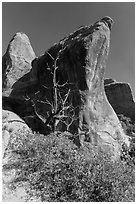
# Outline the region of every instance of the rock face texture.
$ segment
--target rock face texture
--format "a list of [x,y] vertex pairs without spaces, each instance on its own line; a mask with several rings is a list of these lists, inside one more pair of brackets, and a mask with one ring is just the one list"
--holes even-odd
[[[2,133],[3,139],[2,137],[3,147],[3,163],[2,167],[3,193],[3,199],[2,197],[3,202],[22,202],[29,201],[29,197],[31,202],[32,201],[38,201],[35,197],[28,195],[29,185],[27,181],[22,177],[20,175],[20,168],[22,167],[22,163],[25,159],[25,152],[24,148],[25,148],[26,141],[25,137],[32,132],[23,120],[18,116],[14,113],[9,111],[3,110],[3,118]],[[24,155],[24,159],[22,162],[21,155],[23,158],[23,153]],[[28,151],[26,149],[26,156]]]
[[5,151],[8,145],[11,135],[15,134],[19,131],[21,130],[23,131],[27,130],[31,132],[31,130],[27,125],[19,116],[12,112],[7,110],[3,110],[2,113],[2,121],[3,119],[2,128],[2,135],[3,139],[2,137],[3,147],[3,159],[4,157]]
[[31,61],[36,57],[34,52],[32,48],[29,40],[27,36],[23,33],[16,33],[10,42],[6,52],[2,59],[2,63],[3,79],[3,89],[5,89],[5,94],[7,89],[7,92],[11,92],[12,87],[16,81],[20,79],[23,76],[30,71],[31,67]]
[[[36,58],[34,53],[29,43],[28,38],[21,33],[16,34],[9,47],[15,47],[16,54],[16,58],[10,58],[10,66],[5,66],[8,62],[8,55],[9,51],[5,54],[4,59],[5,61],[3,70],[3,85],[4,89],[3,94],[3,109],[9,110],[14,112],[24,119],[25,121],[31,129],[46,134],[52,131],[58,130],[63,131],[67,130],[68,131],[75,135],[85,135],[85,139],[90,137],[90,141],[94,146],[99,146],[107,151],[112,152],[113,156],[118,156],[120,154],[121,144],[124,143],[129,144],[127,136],[124,133],[116,114],[107,99],[104,89],[104,76],[106,60],[109,52],[110,32],[112,25],[112,19],[106,17],[93,25],[82,27],[47,50],[44,55]],[[20,61],[20,57],[17,55],[21,56],[24,64],[18,67],[15,64],[19,65]],[[22,55],[21,47],[25,47]],[[21,38],[26,39],[25,43]],[[11,92],[7,92],[10,87]],[[9,68],[10,72],[6,72]],[[18,39],[21,39],[20,44]],[[14,46],[11,46],[13,41]],[[24,42],[22,46],[22,41]]]
[[127,117],[129,117],[132,121],[134,124],[135,120],[135,105],[133,97],[131,88],[129,84],[128,83],[124,83],[114,82],[115,83],[105,84],[105,91],[108,99],[110,103],[114,109],[117,114],[122,114]]
[[[30,128],[27,125],[19,116],[12,112],[7,110],[3,110],[2,115],[3,124],[2,125],[2,144],[3,164],[3,172],[2,176],[3,182],[3,201],[6,202],[13,202],[26,201],[27,191],[27,183],[23,181],[22,184],[20,181],[16,182],[19,163],[21,163],[21,161],[19,161],[19,156],[16,155],[17,151],[20,144],[20,139],[24,137],[24,134],[30,133],[32,132]],[[16,190],[11,189],[11,185],[13,181],[14,180],[16,184]],[[18,138],[17,135],[21,135]],[[25,138],[24,141],[25,143]]]

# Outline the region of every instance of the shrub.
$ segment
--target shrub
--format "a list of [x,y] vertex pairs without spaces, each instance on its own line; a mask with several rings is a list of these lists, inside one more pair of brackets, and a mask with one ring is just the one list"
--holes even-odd
[[126,134],[132,137],[134,137],[135,130],[135,126],[131,120],[131,119],[127,117],[122,114],[119,114],[118,117]]
[[46,202],[52,201],[53,202],[102,202],[109,202],[116,201],[114,202],[127,201],[134,201],[134,166],[133,162],[119,161],[115,162],[111,161],[108,155],[105,154],[98,149],[93,149],[90,143],[84,143],[84,146],[79,148],[70,140],[67,138],[72,135],[66,133],[56,132],[45,137],[44,135],[28,133],[22,137],[20,135],[16,135],[16,140],[11,141],[10,147],[11,147],[13,152],[17,155],[17,167],[18,175],[17,180],[14,180],[13,185],[18,181],[25,180],[29,182],[30,189],[28,191],[31,197],[34,191],[36,196],[39,197],[41,201]]
[[135,162],[135,126],[132,122],[130,118],[128,118],[125,116],[121,114],[117,116],[119,117],[119,118],[122,126],[124,130],[125,134],[127,134],[129,137],[130,142],[130,146],[127,150],[127,147],[123,145],[123,148],[121,149],[123,149],[121,157],[122,159],[127,160],[128,163],[129,160],[133,160],[131,161]]

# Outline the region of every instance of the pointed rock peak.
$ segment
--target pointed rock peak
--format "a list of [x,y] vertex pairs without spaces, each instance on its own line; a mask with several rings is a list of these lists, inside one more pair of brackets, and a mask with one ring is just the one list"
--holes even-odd
[[25,33],[21,32],[17,32],[10,41],[9,46],[8,44],[7,52],[12,52],[12,56],[13,54],[15,55],[20,54],[18,55],[22,55],[21,52],[28,58],[34,59],[36,57],[34,52],[30,43],[30,41],[28,37]]
[[25,34],[22,32],[17,32],[10,41],[6,52],[2,60],[2,65],[3,73],[2,71],[3,77],[3,85],[4,89],[8,87],[11,88],[14,83],[24,75],[30,71],[31,69],[31,64],[32,60],[36,58],[36,56],[30,43],[29,39],[26,34]]
[[30,39],[28,37],[25,33],[21,32],[16,32],[18,33],[14,34],[13,38],[9,41],[11,42],[16,38],[22,38],[23,39],[24,38],[28,40]]

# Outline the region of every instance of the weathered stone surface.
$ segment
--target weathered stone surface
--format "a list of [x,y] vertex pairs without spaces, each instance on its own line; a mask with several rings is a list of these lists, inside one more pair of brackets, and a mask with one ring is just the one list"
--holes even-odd
[[110,84],[106,84],[105,87],[105,91],[108,99],[110,103],[114,109],[117,114],[122,114],[127,117],[129,117],[132,121],[133,123],[135,120],[135,105],[133,97],[131,88],[129,84],[127,83],[123,83],[115,82],[117,83]]
[[[3,202],[16,202],[35,201],[39,201],[39,200],[35,198],[35,196],[28,194],[29,190],[29,185],[27,181],[23,177],[19,177],[20,175],[20,168],[25,159],[25,157],[23,161],[20,157],[21,153],[20,154],[19,150],[22,149],[22,155],[23,153],[23,149],[25,146],[26,141],[25,138],[28,134],[32,132],[21,118],[14,113],[10,111],[3,110],[3,113],[2,118],[3,120],[2,129],[3,154],[2,169],[3,189],[2,193],[3,197],[3,199],[2,197]],[[27,155],[27,150],[26,153]]]
[[[99,145],[116,156],[120,154],[121,143],[125,142],[128,146],[128,140],[113,109],[107,100],[104,89],[104,74],[106,61],[109,51],[110,33],[110,29],[112,26],[112,20],[107,17],[99,21],[93,25],[82,27],[59,42],[46,51],[45,54],[32,61],[32,70],[14,83],[12,92],[10,93],[9,97],[4,97],[3,101],[3,105],[6,110],[6,107],[21,116],[32,129],[46,134],[55,129],[63,131],[67,129],[69,131],[74,134],[83,134],[90,138],[90,141],[95,145]],[[25,108],[15,108],[20,106]],[[39,123],[38,127],[35,125]]]
[[2,113],[2,121],[3,119],[2,128],[2,138],[3,146],[2,144],[3,152],[2,150],[3,154],[3,160],[4,158],[5,151],[7,147],[11,136],[21,130],[27,130],[31,132],[31,130],[27,125],[19,116],[12,112],[7,110],[3,110]]
[[2,129],[3,155],[2,170],[3,188],[2,201],[5,202],[22,202],[31,201],[35,202],[36,201],[40,201],[38,197],[37,199],[34,192],[29,193],[29,184],[23,177],[19,178],[20,173],[19,175],[20,166],[22,163],[22,161],[19,156],[20,154],[18,150],[19,149],[24,147],[25,141],[25,137],[27,137],[27,133],[28,134],[32,132],[23,120],[18,116],[14,113],[10,111],[3,110],[2,120],[3,119]]
[[[26,34],[20,32],[15,34],[10,42],[6,52],[2,59],[2,68],[3,74],[2,72],[3,78],[3,91],[4,89],[8,96],[11,91],[13,84],[23,76],[30,71],[31,67],[31,61],[36,57],[34,52],[32,48],[29,40]],[[21,87],[21,84],[20,85]]]

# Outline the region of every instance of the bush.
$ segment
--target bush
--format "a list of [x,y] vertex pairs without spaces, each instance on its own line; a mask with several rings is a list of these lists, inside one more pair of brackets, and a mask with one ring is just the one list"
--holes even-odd
[[121,114],[117,116],[119,117],[119,118],[122,126],[124,130],[125,134],[127,134],[129,137],[130,142],[130,146],[127,150],[127,147],[123,145],[123,148],[121,149],[123,149],[121,157],[121,159],[127,160],[128,163],[129,160],[133,160],[131,161],[135,162],[135,126],[132,122],[130,118],[128,118],[125,116]]
[[14,180],[13,185],[16,185],[16,181],[25,180],[29,182],[30,189],[28,190],[30,197],[31,197],[35,191],[35,196],[40,198],[41,201],[46,202],[52,201],[53,202],[107,202],[134,201],[134,166],[133,162],[120,161],[114,162],[110,160],[109,156],[97,149],[93,149],[90,143],[84,143],[83,147],[79,148],[68,138],[72,135],[66,133],[57,132],[46,136],[38,134],[27,133],[24,137],[20,137],[20,133],[16,137],[17,142],[11,142],[10,146],[12,150],[17,156],[17,167],[18,175],[17,180]]
[[126,134],[132,137],[134,137],[135,130],[135,126],[131,120],[131,119],[127,117],[122,114],[119,114],[118,117],[124,130]]

